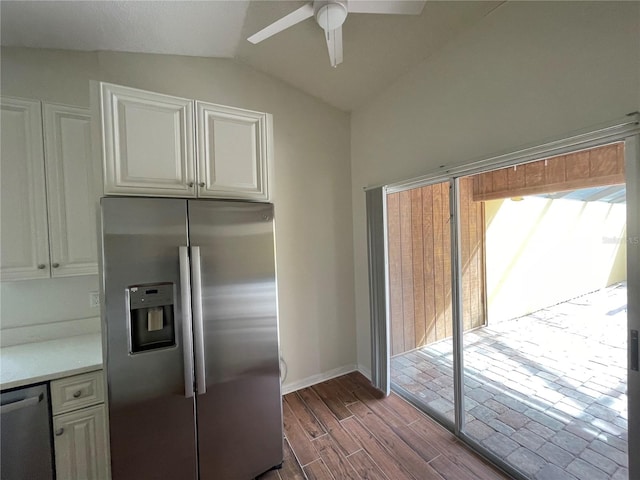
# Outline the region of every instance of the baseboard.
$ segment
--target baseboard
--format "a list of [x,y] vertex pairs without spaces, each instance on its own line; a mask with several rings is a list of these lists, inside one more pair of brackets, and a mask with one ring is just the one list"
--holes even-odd
[[100,317],[93,317],[91,318],[79,319],[18,327],[8,328],[0,330],[0,347],[6,347],[21,344],[45,341],[50,340],[94,333],[100,333],[101,329]]
[[371,381],[372,375],[371,377],[371,372],[368,368],[363,366],[364,365],[358,365],[357,368],[358,371],[363,375],[370,381]]
[[329,371],[307,377],[301,380],[284,384],[282,387],[282,394],[284,395],[322,382],[358,370],[357,365],[346,365]]

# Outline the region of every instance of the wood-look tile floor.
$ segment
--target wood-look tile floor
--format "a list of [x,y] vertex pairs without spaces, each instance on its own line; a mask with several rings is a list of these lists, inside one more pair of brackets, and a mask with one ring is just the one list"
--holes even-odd
[[261,476],[259,480],[325,480],[359,479],[386,480],[506,480],[510,478],[492,466],[461,443],[452,434],[394,393],[385,398],[379,394],[361,374],[355,372],[285,395],[283,404],[285,439],[285,457],[282,469],[269,472]]

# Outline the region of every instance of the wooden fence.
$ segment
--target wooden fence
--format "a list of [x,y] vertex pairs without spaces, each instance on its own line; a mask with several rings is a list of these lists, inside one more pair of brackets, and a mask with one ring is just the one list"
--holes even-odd
[[[391,354],[396,355],[452,336],[451,283],[451,241],[450,228],[449,183],[441,183],[387,195],[391,332]],[[460,181],[461,226],[463,311],[463,322],[465,331],[486,324],[486,314],[484,227],[484,203],[473,201],[473,179],[465,178]]]
[[473,200],[481,201],[574,190],[586,188],[625,184],[624,143],[615,143],[600,147],[545,159],[513,167],[504,168],[479,174],[473,177]]

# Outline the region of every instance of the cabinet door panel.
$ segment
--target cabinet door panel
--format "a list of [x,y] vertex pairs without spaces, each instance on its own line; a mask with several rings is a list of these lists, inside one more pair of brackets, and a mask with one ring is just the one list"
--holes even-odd
[[108,468],[106,423],[105,418],[105,408],[102,404],[97,406],[75,411],[71,413],[55,416],[53,420],[54,428],[54,444],[56,464],[56,477],[60,479],[73,480],[105,480],[109,477]]
[[52,270],[52,276],[67,276],[97,273],[97,225],[96,220],[97,198],[94,191],[94,175],[92,162],[90,118],[89,111],[84,109],[50,104],[44,104],[45,138],[45,155],[48,186],[47,192]]
[[105,194],[147,195],[189,197],[195,196],[195,171],[193,121],[193,101],[109,84],[101,84],[104,154]]
[[213,197],[268,200],[267,179],[267,171],[269,144],[267,114],[200,102],[196,102],[197,109],[198,163],[198,178],[199,182],[198,193],[199,197]]
[[2,280],[11,280],[45,278],[49,278],[49,259],[42,134],[42,122],[40,102],[27,100],[3,98],[1,102],[1,112],[0,123],[2,130],[1,134],[0,169],[1,185],[0,240],[1,248],[0,267]]

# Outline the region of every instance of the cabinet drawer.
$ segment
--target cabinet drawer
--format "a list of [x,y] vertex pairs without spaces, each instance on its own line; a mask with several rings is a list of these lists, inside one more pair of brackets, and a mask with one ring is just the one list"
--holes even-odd
[[104,388],[103,375],[102,371],[96,371],[61,379],[51,382],[51,398],[53,415],[62,413],[104,402]]

